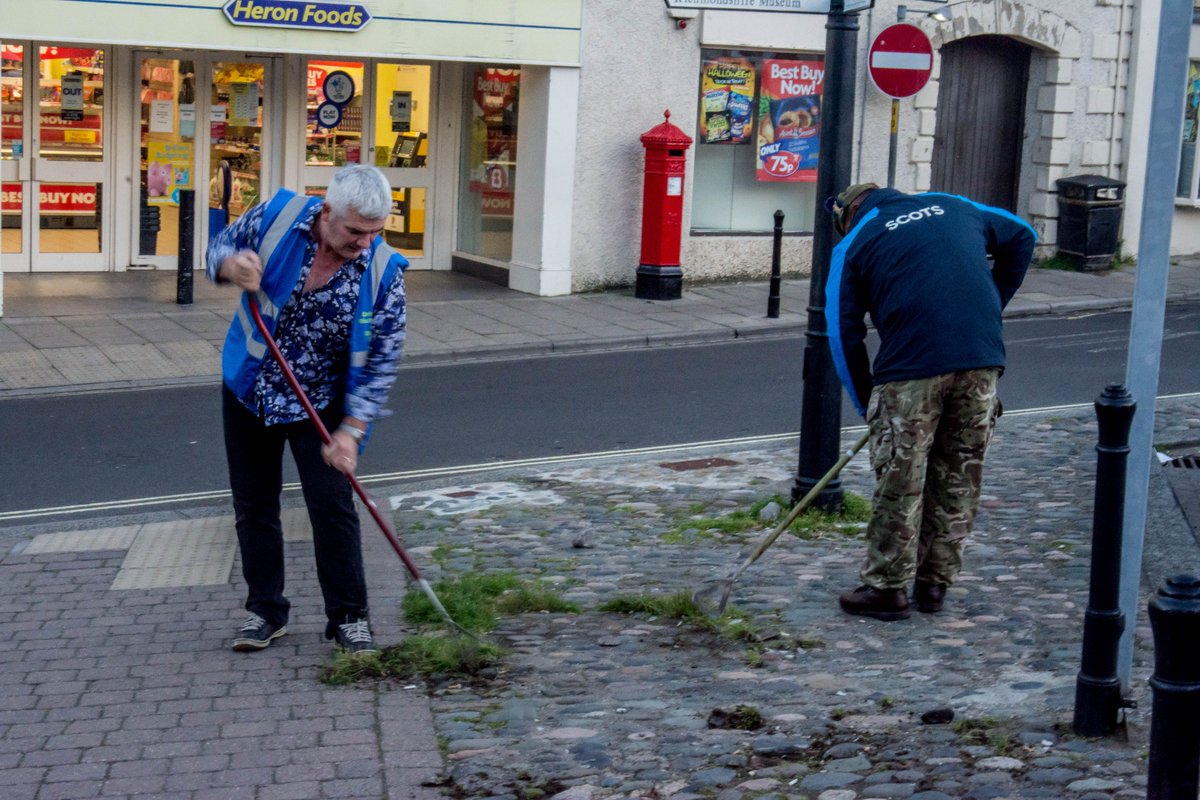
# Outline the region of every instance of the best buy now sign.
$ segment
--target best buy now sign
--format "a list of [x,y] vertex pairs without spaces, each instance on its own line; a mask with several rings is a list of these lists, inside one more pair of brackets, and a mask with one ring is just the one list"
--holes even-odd
[[232,24],[240,25],[299,28],[313,30],[351,32],[360,30],[372,19],[368,9],[364,5],[327,2],[308,2],[304,0],[231,0],[222,9]]

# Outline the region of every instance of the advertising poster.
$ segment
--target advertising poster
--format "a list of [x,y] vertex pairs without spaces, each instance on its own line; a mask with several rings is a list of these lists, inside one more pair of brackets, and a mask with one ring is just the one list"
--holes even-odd
[[781,60],[765,60],[762,66],[756,180],[764,181],[815,182],[819,148],[821,99],[825,66],[822,61]]
[[193,142],[175,142],[151,141],[147,144],[147,185],[148,205],[178,205],[179,190],[192,188],[191,174],[193,159]]
[[705,60],[702,66],[700,124],[701,143],[728,143],[737,144],[750,141],[753,127],[752,109],[755,92],[755,68],[748,59],[725,57]]

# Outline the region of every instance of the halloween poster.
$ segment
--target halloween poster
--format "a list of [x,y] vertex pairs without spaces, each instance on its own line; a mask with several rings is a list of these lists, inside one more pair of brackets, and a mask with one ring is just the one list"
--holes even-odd
[[825,66],[822,61],[764,60],[762,69],[759,108],[759,123],[756,177],[758,181],[815,182],[819,150],[821,99]]
[[753,125],[752,105],[755,92],[755,68],[748,59],[725,57],[705,60],[702,67],[700,123],[701,143],[725,143],[738,144],[750,141]]

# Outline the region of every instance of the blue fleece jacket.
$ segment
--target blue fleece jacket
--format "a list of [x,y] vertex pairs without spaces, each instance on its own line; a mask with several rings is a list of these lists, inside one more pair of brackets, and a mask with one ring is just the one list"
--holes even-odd
[[[859,412],[864,417],[872,386],[890,382],[917,379],[963,370],[1005,366],[1005,352],[1001,334],[1001,312],[1019,288],[1032,257],[1037,238],[1031,226],[1013,214],[954,195],[938,193],[908,195],[892,189],[874,189],[855,213],[854,226],[834,249],[826,289],[826,312],[834,367]],[[865,347],[866,313],[880,336],[881,345],[872,366]]]

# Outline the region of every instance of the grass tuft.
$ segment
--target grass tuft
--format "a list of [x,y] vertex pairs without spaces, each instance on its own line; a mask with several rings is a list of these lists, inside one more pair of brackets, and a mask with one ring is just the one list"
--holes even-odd
[[[499,617],[494,600],[503,593],[521,586],[521,581],[510,573],[491,575],[468,574],[457,579],[438,581],[432,588],[451,617],[460,625],[468,630],[479,633],[493,630],[497,625]],[[409,590],[402,602],[402,609],[406,620],[416,625],[440,625],[444,621],[431,602],[418,587]]]
[[[760,511],[771,502],[777,503],[785,516],[791,506],[790,501],[778,495],[759,499],[746,509],[738,509],[719,516],[704,516],[705,506],[691,507],[687,515],[661,536],[664,542],[674,544],[690,544],[720,536],[746,533],[758,529],[773,528],[776,523],[764,524],[759,518]],[[843,509],[838,513],[830,513],[813,508],[806,509],[789,527],[789,531],[803,539],[821,538],[829,534],[857,535],[870,516],[872,507],[870,499],[845,491]]]
[[755,627],[747,616],[729,607],[720,618],[715,619],[709,616],[687,591],[681,591],[667,595],[618,596],[600,605],[597,610],[607,613],[641,614],[659,618],[680,620],[704,630],[716,633],[727,639],[751,642],[758,642],[760,638]]
[[[336,653],[332,662],[320,671],[319,680],[332,685],[343,685],[366,679],[407,678],[436,675],[472,677],[497,663],[506,652],[490,642],[477,641],[458,632],[439,630],[407,636],[400,644],[384,648],[375,655],[354,655],[343,652]],[[495,628],[501,615],[537,612],[579,613],[578,607],[560,597],[541,582],[525,582],[510,573],[491,575],[466,575],[458,579],[440,581],[432,587],[449,614],[462,627],[474,633],[485,634]],[[441,628],[445,621],[419,587],[413,587],[401,601],[405,619],[410,623],[430,629]]]
[[400,644],[384,648],[376,655],[356,655],[341,651],[335,653],[332,663],[322,668],[318,677],[322,682],[332,685],[345,685],[368,679],[420,677],[436,674],[445,674],[468,677],[476,676],[484,669],[497,663],[504,653],[502,649],[489,643],[481,643],[461,635],[436,636],[432,635],[414,635],[405,638]]

